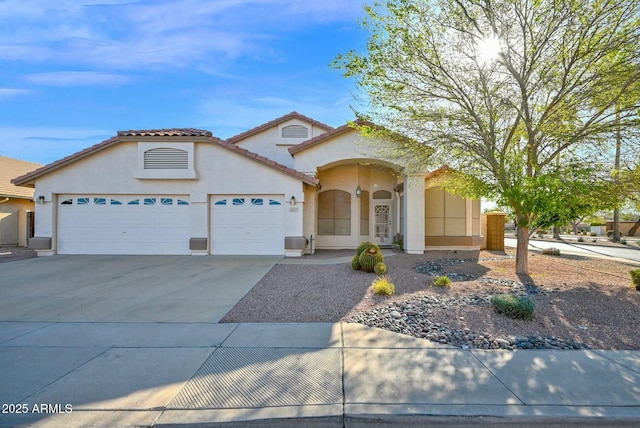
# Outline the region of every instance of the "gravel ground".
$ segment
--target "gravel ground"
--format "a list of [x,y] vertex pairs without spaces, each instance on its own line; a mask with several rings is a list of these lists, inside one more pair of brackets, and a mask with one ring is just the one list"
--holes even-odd
[[[352,270],[349,263],[334,265],[277,265],[223,318],[222,322],[357,322],[444,343],[470,348],[541,349],[591,348],[596,349],[640,349],[640,293],[632,287],[628,271],[638,266],[605,260],[569,256],[555,257],[530,253],[530,277],[520,278],[514,274],[514,254],[487,252],[452,252],[430,252],[424,255],[399,254],[387,257],[388,274],[396,286],[396,294],[387,298],[373,294],[370,285],[375,275]],[[529,296],[537,306],[532,321],[515,320],[494,313],[488,302],[491,296],[502,292]],[[452,287],[444,289],[432,286],[433,275],[445,273],[453,279]],[[331,251],[318,254],[319,259],[350,255],[353,251]]]

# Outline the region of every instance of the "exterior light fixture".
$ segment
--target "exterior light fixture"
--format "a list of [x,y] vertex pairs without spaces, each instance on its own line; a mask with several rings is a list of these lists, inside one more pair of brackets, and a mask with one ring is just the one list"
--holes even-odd
[[362,191],[359,185],[358,186],[355,191],[356,196],[359,198],[361,197]]
[[295,195],[294,197],[293,195],[290,199],[290,205],[294,206],[296,203]]
[[37,204],[43,204],[45,200],[45,197],[42,195],[38,196],[38,197],[36,201]]

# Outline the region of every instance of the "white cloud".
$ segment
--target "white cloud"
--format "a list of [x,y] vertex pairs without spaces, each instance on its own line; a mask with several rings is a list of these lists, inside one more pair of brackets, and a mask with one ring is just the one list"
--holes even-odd
[[28,82],[41,85],[56,86],[82,86],[105,85],[120,85],[130,83],[133,79],[126,75],[88,71],[81,72],[79,71],[63,71],[59,72],[39,73],[26,75],[25,78]]
[[23,89],[4,88],[0,88],[0,100],[1,100],[13,97],[27,94],[31,92],[31,91]]
[[244,56],[277,59],[281,53],[270,49],[268,45],[275,35],[305,28],[314,22],[352,22],[362,14],[360,4],[351,0],[325,0],[320,2],[304,0],[185,0],[178,2],[170,0],[129,2],[113,0],[89,1],[59,0],[53,3],[48,0],[8,0],[0,4],[0,56],[13,61],[36,62],[47,62],[60,65],[78,64],[116,69],[143,69],[156,66],[180,68],[202,63],[211,64]]

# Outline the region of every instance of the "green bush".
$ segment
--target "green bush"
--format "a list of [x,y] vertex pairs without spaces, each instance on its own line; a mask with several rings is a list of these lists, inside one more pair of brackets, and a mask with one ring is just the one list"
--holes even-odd
[[620,241],[621,244],[625,245],[627,244],[627,240],[623,238],[621,238]]
[[640,269],[634,269],[636,270],[631,270],[630,273],[632,280],[634,286],[635,284],[635,288],[640,291]]
[[369,249],[369,248],[373,248],[377,251],[379,252],[381,251],[379,247],[375,243],[367,241],[361,243],[358,247],[356,251],[356,255],[359,256],[365,251]]
[[595,232],[590,232],[590,236],[593,236],[591,237],[596,236],[597,236],[597,233]]
[[361,268],[359,261],[359,257],[357,256],[355,256],[352,258],[351,265],[354,271],[355,270],[360,270]]
[[615,231],[611,230],[607,230],[606,233],[607,237],[611,238],[613,236],[613,232]]
[[579,236],[577,240],[579,242],[585,242],[585,239],[581,236]]
[[384,262],[378,262],[374,267],[374,271],[376,275],[383,275],[387,273],[387,268]]
[[542,250],[542,254],[548,255],[559,256],[561,255],[560,250],[557,248],[551,247]]
[[447,276],[445,275],[441,275],[443,276],[435,276],[434,279],[433,284],[438,287],[450,287],[452,283],[451,279]]
[[359,257],[359,262],[362,270],[366,272],[374,272],[375,266],[376,264],[384,261],[382,254],[377,250],[373,247],[371,247],[361,253]]
[[390,280],[387,276],[379,276],[372,282],[372,286],[375,293],[381,295],[390,295],[394,294],[395,290],[395,286]]
[[528,297],[516,296],[509,294],[504,294],[500,295],[494,296],[491,299],[491,305],[496,313],[505,315],[511,318],[528,320],[532,319],[535,308],[535,304]]

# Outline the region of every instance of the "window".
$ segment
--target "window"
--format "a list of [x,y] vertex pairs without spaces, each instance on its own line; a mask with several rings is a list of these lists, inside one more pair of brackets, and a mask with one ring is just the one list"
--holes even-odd
[[282,128],[282,138],[308,138],[308,128],[300,125],[290,125]]
[[175,148],[154,148],[144,152],[144,170],[153,169],[189,169],[188,155],[187,151]]
[[254,205],[263,205],[263,199],[261,198],[251,198],[251,204]]
[[127,205],[139,205],[140,203],[139,199],[135,199],[127,203]]
[[145,198],[144,201],[144,205],[155,205],[156,203],[156,198]]
[[122,205],[122,202],[118,200],[112,199],[110,201],[111,206],[112,205]]
[[370,233],[369,228],[369,191],[362,191],[360,198],[360,236],[369,236]]
[[177,205],[189,205],[189,201],[188,203],[187,201],[178,199],[177,201]]
[[225,199],[217,201],[213,204],[216,205],[227,205],[227,200]]
[[77,198],[77,204],[80,205],[85,205],[89,204],[90,198],[86,197],[81,197],[83,198]]
[[245,203],[245,198],[233,198],[233,205],[244,205]]
[[171,198],[160,198],[160,201],[162,205],[173,205],[173,199]]
[[270,199],[269,201],[269,205],[272,206],[282,205],[281,204],[281,202],[274,200]]
[[72,205],[73,203],[73,199],[67,199],[63,201],[62,200],[61,205]]
[[96,205],[106,205],[106,199],[104,198],[93,198],[95,206]]
[[347,236],[351,234],[351,195],[347,192],[339,190],[329,190],[318,194],[318,235],[330,235]]
[[379,190],[373,193],[373,199],[392,199],[392,195],[391,192],[384,190]]

